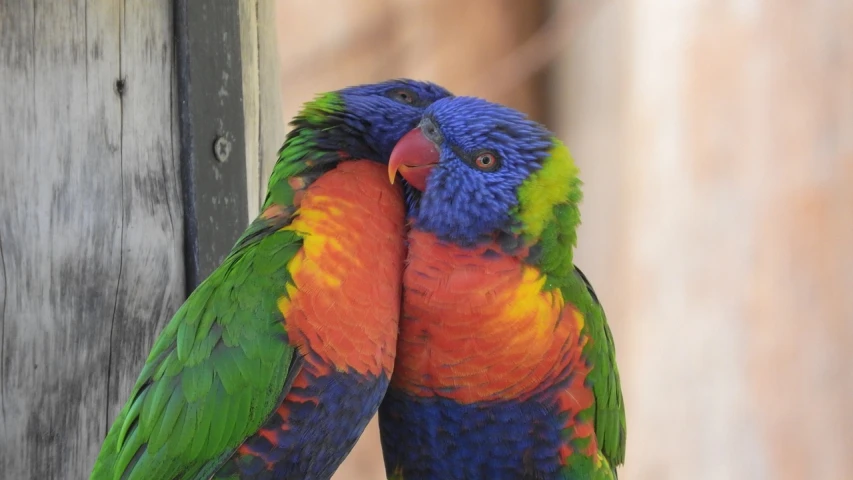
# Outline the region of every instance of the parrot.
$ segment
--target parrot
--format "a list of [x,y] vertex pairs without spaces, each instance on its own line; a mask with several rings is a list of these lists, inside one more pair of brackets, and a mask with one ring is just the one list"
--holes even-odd
[[251,222],[220,266],[194,290],[157,337],[127,401],[110,428],[93,468],[90,479],[330,479],[376,412],[393,370],[405,255],[405,203],[402,190],[387,182],[387,161],[394,144],[419,121],[426,105],[451,94],[436,84],[402,79],[350,87],[316,96],[295,117],[270,176],[267,193],[258,218]]
[[407,183],[408,249],[403,281],[403,301],[394,374],[378,414],[386,474],[393,479],[547,479],[600,480],[617,478],[616,469],[625,460],[626,420],[613,339],[601,305],[589,281],[573,262],[582,195],[579,171],[565,145],[550,132],[517,110],[478,98],[462,96],[438,100],[425,110],[421,123],[400,140],[390,155],[388,173],[392,184],[398,172]]

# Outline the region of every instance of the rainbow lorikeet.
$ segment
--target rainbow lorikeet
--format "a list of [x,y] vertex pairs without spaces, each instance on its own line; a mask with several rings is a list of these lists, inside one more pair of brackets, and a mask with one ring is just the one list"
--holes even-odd
[[450,93],[432,84],[401,80],[354,87],[318,96],[295,118],[272,174],[262,212],[239,239],[228,257],[189,297],[157,339],[128,400],[109,431],[90,478],[97,479],[190,479],[231,478],[328,479],[350,450],[377,409],[388,383],[395,355],[404,255],[404,201],[400,188],[389,188],[385,164],[395,143],[419,121],[424,107]]
[[602,308],[585,276],[573,264],[573,249],[580,218],[581,185],[577,169],[566,147],[544,128],[514,110],[472,97],[441,99],[428,108],[419,126],[400,140],[392,154],[388,170],[392,180],[398,170],[414,189],[408,200],[411,226],[395,372],[378,414],[388,477],[404,479],[614,479],[625,454],[626,422],[612,337]]

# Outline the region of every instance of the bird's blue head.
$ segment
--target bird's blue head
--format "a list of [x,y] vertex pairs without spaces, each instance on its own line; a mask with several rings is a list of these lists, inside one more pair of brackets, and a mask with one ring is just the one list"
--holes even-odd
[[314,100],[307,102],[291,122],[292,128],[278,154],[278,159],[270,176],[264,208],[273,204],[288,205],[292,202],[294,191],[288,180],[298,175],[306,185],[343,160],[354,159],[367,159],[387,164],[390,153],[396,142],[419,122],[426,107],[439,99],[452,96],[446,89],[430,83],[401,79],[350,87],[318,95]]
[[535,241],[554,217],[555,205],[579,202],[580,183],[577,179],[577,170],[567,150],[547,129],[513,109],[473,97],[457,97],[439,100],[427,108],[418,126],[402,138],[391,154],[389,169],[392,181],[397,171],[420,193],[410,200],[410,210],[416,227],[432,232],[440,238],[464,245],[495,239],[496,235]]
[[397,79],[379,83],[362,85],[345,88],[331,95],[338,97],[342,108],[339,113],[344,127],[336,130],[347,147],[342,149],[352,158],[364,158],[386,163],[394,146],[401,137],[419,123],[425,109],[439,99],[451,96],[450,92],[436,84],[406,79]]

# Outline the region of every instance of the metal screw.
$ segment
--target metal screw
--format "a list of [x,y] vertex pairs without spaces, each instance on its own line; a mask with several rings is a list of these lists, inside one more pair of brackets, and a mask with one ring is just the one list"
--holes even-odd
[[213,147],[215,156],[218,161],[222,162],[226,162],[231,152],[232,146],[230,141],[225,138],[225,136],[220,136],[216,138]]

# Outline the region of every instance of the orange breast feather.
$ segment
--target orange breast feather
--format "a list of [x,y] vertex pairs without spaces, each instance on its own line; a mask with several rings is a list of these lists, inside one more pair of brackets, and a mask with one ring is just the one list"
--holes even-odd
[[361,374],[390,374],[393,368],[398,325],[402,274],[405,253],[404,236],[404,203],[399,185],[390,185],[387,178],[387,169],[378,163],[365,160],[345,162],[316,180],[303,193],[295,220],[287,228],[303,235],[304,246],[288,265],[294,283],[286,287],[290,296],[279,299],[279,307],[284,315],[291,340],[302,349],[309,349],[319,355],[326,365],[339,371],[352,369]]
[[497,246],[486,245],[475,248],[463,248],[440,242],[431,234],[414,229],[409,235],[408,263],[404,277],[404,311],[398,345],[398,359],[392,386],[419,396],[437,395],[463,403],[509,400],[523,400],[565,379],[570,371],[578,378],[581,391],[587,370],[581,357],[583,316],[573,305],[565,303],[559,290],[543,290],[545,279],[536,269],[524,264],[519,258],[502,253]]

